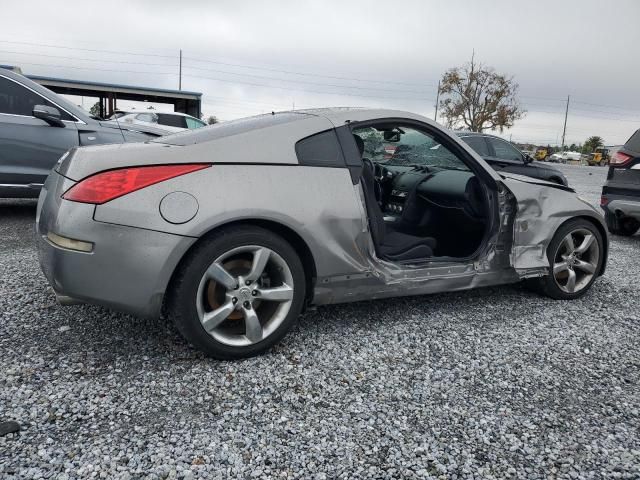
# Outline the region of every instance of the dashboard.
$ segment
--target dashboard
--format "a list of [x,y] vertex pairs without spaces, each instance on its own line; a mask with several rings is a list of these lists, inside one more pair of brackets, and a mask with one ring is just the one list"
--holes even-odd
[[402,216],[408,196],[415,190],[415,194],[430,203],[443,208],[455,208],[464,210],[469,202],[469,192],[475,188],[475,175],[469,171],[444,169],[438,167],[382,165],[376,164],[376,177],[381,184],[381,201],[383,212],[388,215],[395,216]]

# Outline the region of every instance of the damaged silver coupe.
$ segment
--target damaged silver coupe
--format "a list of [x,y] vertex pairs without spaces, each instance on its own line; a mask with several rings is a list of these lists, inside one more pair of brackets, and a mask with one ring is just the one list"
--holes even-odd
[[41,267],[61,303],[89,302],[135,314],[156,317],[165,312],[189,342],[216,358],[236,358],[258,354],[280,340],[306,306],[467,289],[526,280],[539,291],[556,299],[574,299],[584,294],[605,269],[609,242],[601,214],[568,187],[525,177],[498,173],[455,135],[424,117],[400,111],[357,109],[322,109],[268,114],[167,136],[143,143],[80,148],[65,154],[48,178],[39,200],[37,221]]

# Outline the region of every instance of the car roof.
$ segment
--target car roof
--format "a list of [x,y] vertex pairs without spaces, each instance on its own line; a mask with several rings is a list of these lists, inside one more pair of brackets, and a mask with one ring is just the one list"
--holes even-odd
[[457,135],[458,137],[463,138],[461,137],[479,136],[499,139],[505,141],[509,141],[505,139],[496,135],[488,134],[483,132],[461,131],[454,131],[453,133]]
[[400,110],[386,109],[351,107],[330,107],[328,108],[322,108],[299,110],[292,111],[287,113],[294,113],[318,116],[326,118],[336,126],[339,126],[346,123],[357,122],[388,118],[412,119],[435,125],[435,122],[423,116],[410,112]]

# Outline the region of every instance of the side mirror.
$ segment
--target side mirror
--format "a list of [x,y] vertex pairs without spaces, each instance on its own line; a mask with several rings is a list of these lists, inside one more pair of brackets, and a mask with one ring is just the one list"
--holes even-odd
[[524,163],[528,164],[534,161],[534,159],[531,155],[527,154],[524,154]]
[[45,121],[51,126],[60,127],[64,128],[65,126],[61,119],[61,115],[59,110],[53,107],[42,105],[35,105],[31,114],[35,117]]

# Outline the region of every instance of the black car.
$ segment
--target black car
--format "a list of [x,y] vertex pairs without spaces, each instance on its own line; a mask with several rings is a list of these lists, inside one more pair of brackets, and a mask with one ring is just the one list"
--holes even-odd
[[458,136],[489,163],[496,171],[502,171],[515,174],[527,176],[548,181],[566,186],[568,185],[567,180],[563,173],[556,169],[534,161],[532,157],[523,153],[511,143],[503,139],[496,136],[481,133],[469,132],[459,132]]
[[609,168],[606,182],[602,189],[601,206],[605,213],[605,217],[609,231],[613,234],[627,236],[635,234],[640,228],[640,128],[629,139],[609,160]]
[[103,121],[90,115],[58,95],[27,78],[8,69],[0,68],[0,197],[37,198],[47,176],[60,157],[73,147],[113,143],[139,142],[148,140],[169,133],[157,128]]

